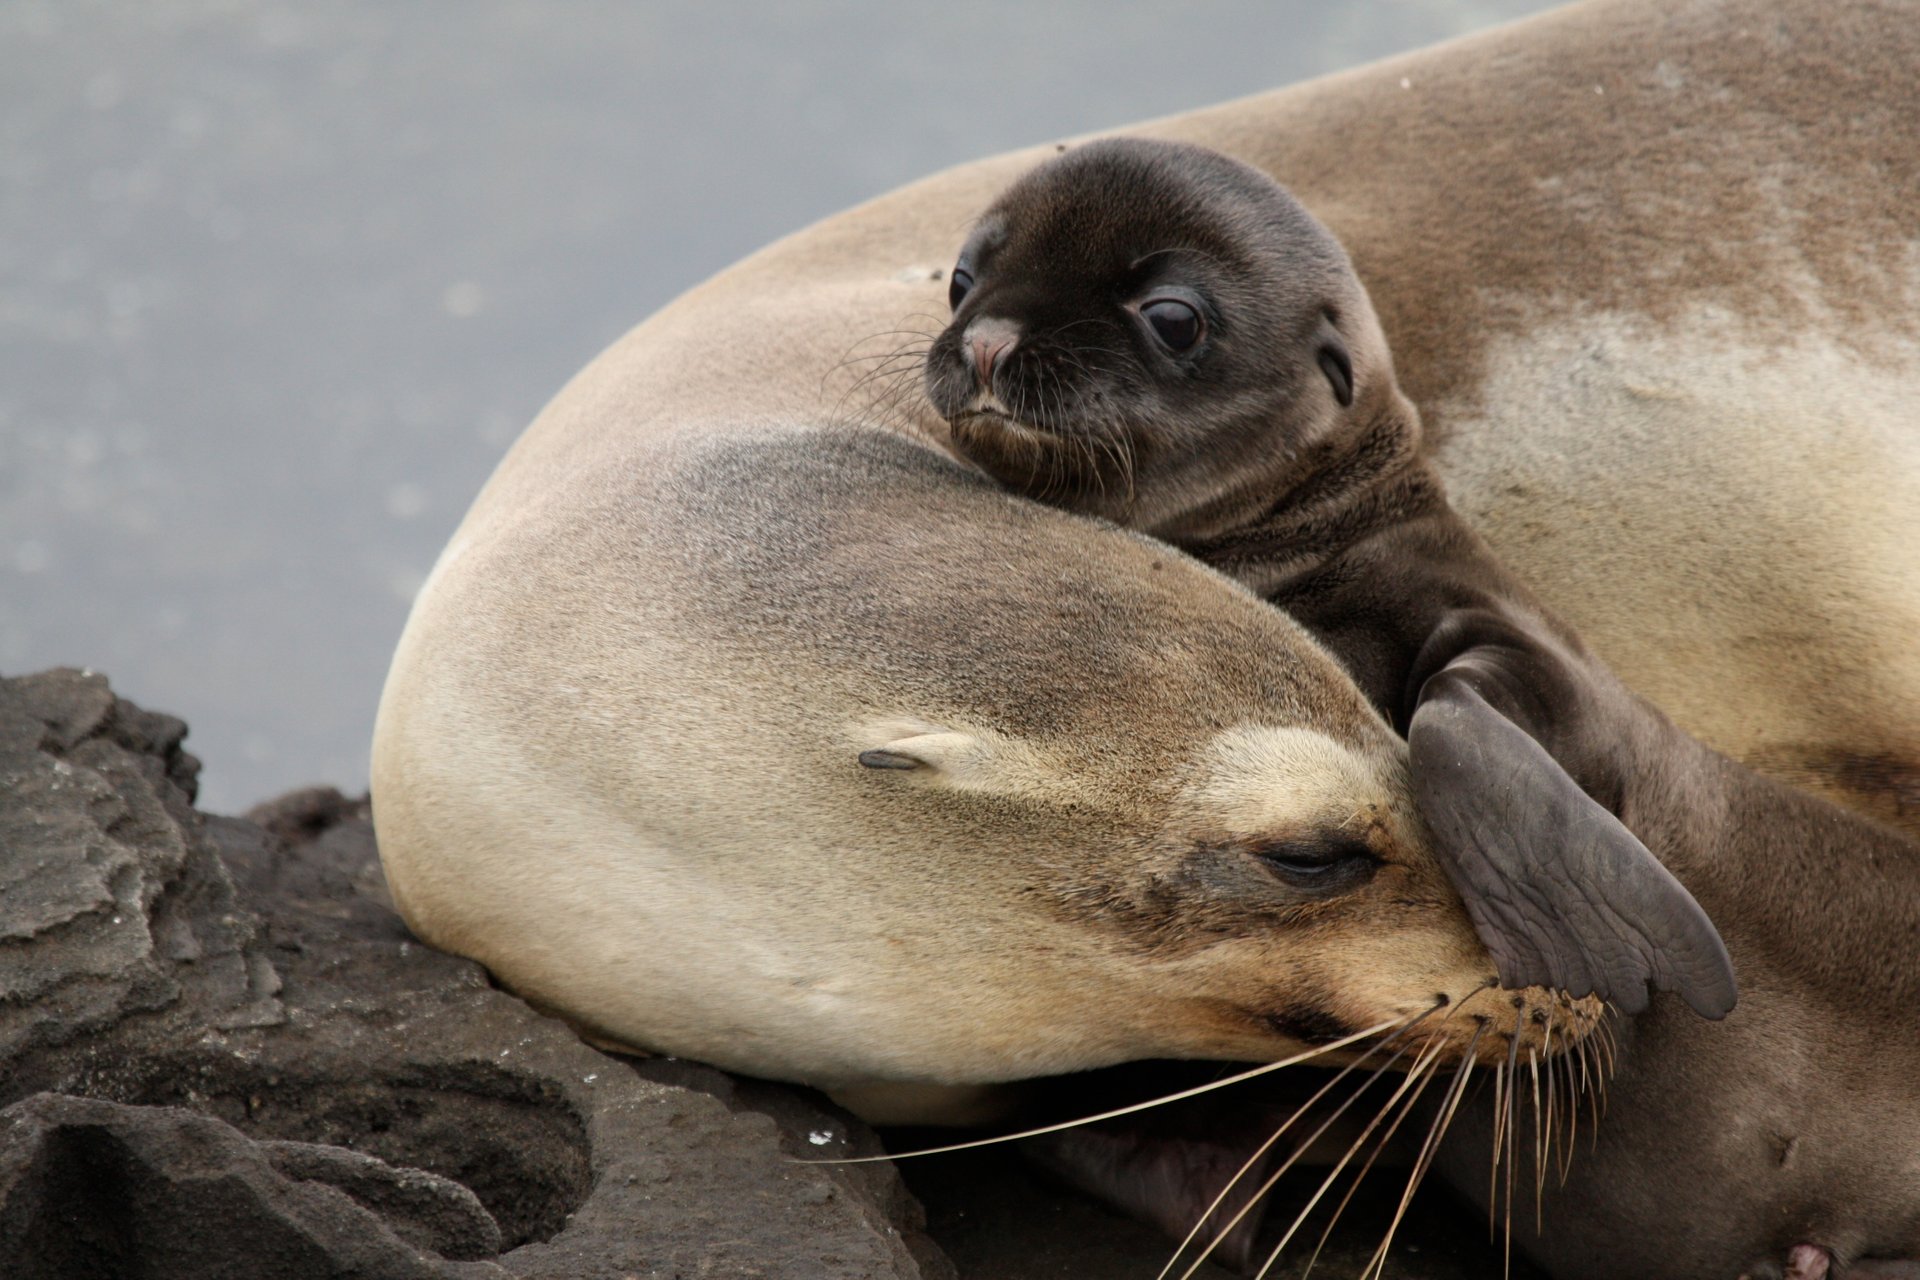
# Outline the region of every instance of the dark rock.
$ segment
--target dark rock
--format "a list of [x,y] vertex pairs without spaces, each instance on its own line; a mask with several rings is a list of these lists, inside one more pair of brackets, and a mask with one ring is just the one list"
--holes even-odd
[[276,1171],[291,1179],[326,1183],[342,1191],[373,1212],[404,1242],[451,1259],[491,1258],[500,1252],[503,1240],[498,1224],[470,1190],[458,1183],[418,1169],[397,1168],[375,1158],[343,1148],[307,1143],[277,1141],[258,1144]]
[[[42,1093],[0,1112],[0,1239],[7,1241],[8,1276],[68,1280],[139,1275],[150,1280],[248,1280],[260,1276],[388,1277],[403,1280],[511,1274],[491,1264],[482,1267],[437,1265],[415,1240],[405,1240],[391,1218],[340,1185],[343,1161],[362,1161],[351,1181],[361,1187],[414,1185],[416,1202],[438,1195],[444,1208],[465,1190],[427,1175],[341,1152],[338,1157],[285,1156],[291,1144],[257,1144],[219,1121],[179,1108],[137,1107]],[[468,1194],[467,1213],[499,1232]],[[402,1214],[401,1221],[419,1235],[418,1214]]]
[[756,1083],[751,1106],[721,1072],[682,1064],[665,1080],[585,1045],[566,1027],[491,986],[481,968],[413,942],[387,903],[364,804],[321,789],[280,799],[246,819],[206,818],[190,808],[196,763],[179,748],[185,727],[116,699],[98,676],[56,671],[0,684],[0,1032],[0,1248],[10,1275],[290,1276],[821,1277],[951,1276],[951,1266],[919,1232],[919,1208],[888,1165],[815,1166],[788,1157],[822,1152],[807,1135],[831,1132],[832,1153],[878,1152],[874,1135],[807,1092]]
[[277,980],[265,958],[249,951],[255,923],[237,904],[232,883],[212,850],[201,841],[188,790],[199,764],[179,749],[185,726],[114,699],[103,677],[75,672],[51,672],[0,683],[0,886],[0,1064],[20,1064],[29,1056],[105,1029],[131,1014],[167,1010],[181,1028],[272,1024],[284,1017],[275,997]]

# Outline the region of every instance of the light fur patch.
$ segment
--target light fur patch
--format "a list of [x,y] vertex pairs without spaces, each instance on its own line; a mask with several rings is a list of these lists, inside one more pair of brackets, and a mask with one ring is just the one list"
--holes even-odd
[[1061,777],[1044,753],[1020,738],[984,728],[960,728],[914,719],[883,719],[857,728],[851,735],[853,751],[887,757],[899,763],[879,767],[897,769],[915,783],[1039,800],[1073,790],[1072,779]]
[[1404,763],[1361,753],[1320,732],[1308,728],[1247,725],[1223,731],[1206,744],[1202,776],[1182,796],[1190,811],[1205,815],[1209,822],[1237,831],[1278,832],[1310,827],[1350,826],[1358,837],[1391,802],[1387,786],[1404,783]]
[[1713,746],[1759,765],[1767,756],[1835,747],[1920,758],[1920,505],[1920,342],[1884,331],[1865,344],[1837,321],[1811,332],[1767,334],[1714,308],[1701,308],[1673,327],[1630,315],[1588,314],[1569,320],[1560,305],[1518,340],[1497,347],[1471,406],[1442,406],[1462,415],[1438,456],[1455,503],[1509,563],[1636,688]]

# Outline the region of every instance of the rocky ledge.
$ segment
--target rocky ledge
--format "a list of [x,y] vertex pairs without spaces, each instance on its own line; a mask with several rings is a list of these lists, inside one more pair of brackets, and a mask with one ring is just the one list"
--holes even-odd
[[[8,1277],[556,1277],[946,1277],[953,1270],[921,1231],[920,1210],[891,1167],[799,1165],[791,1156],[879,1151],[873,1135],[814,1097],[766,1086],[750,1105],[733,1080],[707,1068],[612,1058],[490,984],[481,968],[413,942],[385,901],[365,807],[325,790],[295,794],[240,819],[203,816],[192,809],[197,762],[180,749],[186,726],[116,698],[99,675],[60,671],[0,682],[0,1249]],[[649,1078],[646,1068],[671,1067],[674,1080]]]
[[[811,1156],[880,1153],[877,1136],[812,1092],[729,1076],[698,1064],[607,1055],[490,983],[483,969],[413,941],[386,900],[366,805],[323,788],[282,797],[237,820],[193,809],[198,761],[181,749],[186,725],[116,698],[100,675],[63,670],[0,682],[0,1258],[10,1279],[142,1276],[152,1280],[278,1277],[810,1278],[1152,1277],[1168,1254],[1164,1240],[1038,1178],[1003,1152],[905,1164],[919,1199],[891,1163],[841,1166],[802,1163]],[[1477,1274],[1489,1255],[1447,1225],[1444,1207],[1405,1235],[1412,1272],[1437,1278]],[[1372,1236],[1320,1262],[1327,1275],[1353,1272],[1370,1250]]]

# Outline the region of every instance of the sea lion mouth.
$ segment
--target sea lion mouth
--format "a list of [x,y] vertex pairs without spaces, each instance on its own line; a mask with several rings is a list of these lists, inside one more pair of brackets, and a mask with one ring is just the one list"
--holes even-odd
[[1059,433],[1020,418],[1002,408],[970,407],[948,419],[952,440],[960,450],[1004,480],[1017,481],[1064,445],[1066,439]]
[[1053,424],[1040,424],[1008,412],[1002,403],[988,408],[976,402],[948,419],[950,445],[959,454],[1007,486],[1041,500],[1118,517],[1133,501],[1136,449],[1126,441],[1103,442],[1099,436],[1086,434],[1084,425],[1069,419]]
[[995,398],[990,404],[976,403],[949,418],[949,424],[957,430],[1009,432],[1018,435],[1052,439],[1056,434],[1016,416]]
[[1328,1011],[1312,1006],[1302,1006],[1269,1013],[1264,1018],[1268,1028],[1276,1034],[1309,1046],[1325,1045],[1352,1034],[1354,1029]]

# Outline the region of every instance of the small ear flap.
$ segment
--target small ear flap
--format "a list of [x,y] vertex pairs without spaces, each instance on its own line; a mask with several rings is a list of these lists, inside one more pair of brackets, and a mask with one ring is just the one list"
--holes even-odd
[[949,773],[959,777],[965,776],[984,754],[984,744],[972,735],[949,731],[936,731],[895,738],[881,746],[861,751],[858,757],[860,764],[871,769],[908,770],[922,769]]
[[1678,992],[1700,1015],[1717,1020],[1732,1010],[1737,995],[1730,959],[1716,928],[1692,896],[1630,831],[1579,787],[1539,743],[1484,700],[1467,682],[1443,670],[1427,681],[1408,730],[1414,791],[1448,871],[1506,987],[1537,985],[1602,997],[1630,1014],[1645,1009],[1652,987]]
[[858,762],[867,769],[904,771],[920,785],[931,785],[960,791],[1040,798],[1050,793],[1055,781],[1045,756],[1027,741],[983,727],[967,730],[911,719],[891,719],[861,726],[855,730],[861,747]]
[[1345,342],[1329,315],[1323,319],[1320,329],[1320,346],[1316,356],[1318,364],[1329,383],[1341,407],[1351,407],[1354,399],[1354,381],[1351,358]]

